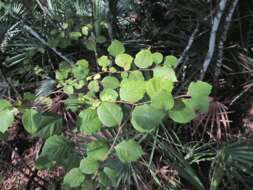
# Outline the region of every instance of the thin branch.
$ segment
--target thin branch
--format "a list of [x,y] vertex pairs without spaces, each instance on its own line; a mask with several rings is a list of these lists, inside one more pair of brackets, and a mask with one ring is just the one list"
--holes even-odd
[[218,30],[226,7],[228,0],[221,0],[219,4],[219,8],[214,19],[212,28],[210,36],[209,44],[209,48],[202,68],[201,73],[200,79],[203,80],[203,79],[210,64],[214,54],[216,45],[217,33]]
[[199,30],[199,25],[198,23],[194,30],[188,41],[188,43],[181,56],[178,61],[178,67],[180,64],[184,65],[185,63],[185,59],[187,55],[187,54],[192,46],[193,43]]
[[217,69],[215,73],[215,76],[218,77],[220,73],[221,68],[223,60],[224,48],[224,42],[225,42],[227,38],[227,34],[230,27],[231,22],[233,14],[237,5],[239,1],[240,0],[234,0],[234,1],[229,10],[229,12],[226,18],[224,26],[224,31],[223,31],[219,45],[219,52],[217,65]]
[[71,65],[73,65],[74,64],[72,60],[69,59],[60,52],[55,48],[50,47],[48,43],[41,37],[40,36],[40,35],[29,26],[28,25],[24,25],[24,28],[33,36],[37,39],[44,45],[48,47],[60,57],[65,61]]

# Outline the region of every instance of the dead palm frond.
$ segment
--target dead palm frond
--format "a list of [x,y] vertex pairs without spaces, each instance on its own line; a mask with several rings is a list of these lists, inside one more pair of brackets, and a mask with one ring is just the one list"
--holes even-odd
[[230,125],[229,114],[228,107],[223,104],[222,102],[216,101],[211,101],[210,103],[209,110],[207,114],[201,113],[199,113],[198,117],[194,120],[193,125],[193,131],[194,129],[193,136],[197,133],[201,133],[202,138],[207,134],[210,138],[220,140],[223,138],[226,138],[230,136],[230,131],[229,133]]

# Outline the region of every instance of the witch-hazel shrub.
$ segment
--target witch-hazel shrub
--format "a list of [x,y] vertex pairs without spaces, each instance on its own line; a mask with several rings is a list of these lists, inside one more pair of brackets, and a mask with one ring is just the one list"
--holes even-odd
[[[171,55],[164,57],[160,52],[153,52],[149,49],[143,49],[133,56],[126,53],[124,45],[119,40],[114,40],[108,48],[108,55],[102,55],[96,59],[98,72],[94,72],[90,66],[88,60],[82,59],[76,62],[74,66],[65,63],[61,63],[59,68],[55,73],[58,88],[69,97],[64,100],[66,110],[77,114],[76,125],[72,129],[74,133],[81,133],[83,138],[88,137],[88,142],[83,145],[83,151],[77,151],[75,142],[64,133],[66,123],[62,117],[54,113],[46,113],[34,108],[27,108],[21,111],[23,113],[22,120],[24,127],[31,135],[42,138],[46,141],[36,162],[37,169],[49,169],[58,166],[64,166],[66,173],[64,180],[65,189],[78,188],[88,186],[104,188],[118,186],[122,180],[121,175],[131,165],[140,162],[145,155],[144,149],[145,143],[145,136],[151,135],[159,128],[161,123],[170,121],[182,124],[190,122],[195,118],[198,112],[207,112],[209,104],[208,96],[210,95],[212,87],[207,83],[200,81],[192,82],[189,86],[186,96],[173,97],[174,86],[178,81],[174,70],[177,66],[177,58]],[[0,117],[8,118],[1,130],[2,134],[14,122],[10,104],[5,101],[0,101],[4,105],[0,109]]]

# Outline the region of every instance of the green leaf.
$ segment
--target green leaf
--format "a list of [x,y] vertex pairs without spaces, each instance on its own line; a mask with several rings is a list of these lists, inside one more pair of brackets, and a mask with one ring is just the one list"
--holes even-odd
[[139,68],[145,69],[143,68],[149,68],[153,63],[153,56],[150,50],[148,49],[144,50],[142,50],[136,54],[135,61],[134,59],[135,65]]
[[86,78],[89,73],[89,65],[87,60],[83,59],[79,60],[78,60],[75,65],[72,69],[73,74],[75,78],[79,80],[86,79]]
[[163,61],[163,55],[161,53],[157,52],[152,54],[154,63],[159,64]]
[[59,64],[59,70],[56,71],[56,79],[60,80],[64,80],[68,78],[70,71],[71,73],[71,69],[70,65],[65,62],[63,62]]
[[111,55],[115,57],[120,54],[124,53],[125,52],[125,48],[123,44],[119,41],[117,40],[113,40],[111,44],[108,48],[109,49],[107,49],[110,54]]
[[34,116],[39,113],[36,110],[32,109],[26,109],[22,117],[22,123],[26,131],[31,134],[35,134],[37,132],[38,128],[38,123],[36,123],[35,119],[34,121]]
[[3,110],[12,108],[12,106],[10,102],[4,99],[0,99],[0,111]]
[[84,25],[81,29],[82,33],[84,36],[88,36],[89,32],[89,27],[85,26]]
[[119,126],[121,123],[123,118],[123,114],[122,110],[120,106],[114,103],[106,102],[102,102],[100,106],[99,106],[97,110],[98,116],[100,120],[105,126],[112,127]]
[[171,55],[170,56],[166,56],[165,58],[164,65],[165,65],[171,68],[176,68],[178,61],[178,60],[175,56]]
[[107,88],[114,89],[118,88],[120,84],[119,80],[115,77],[109,76],[105,77],[102,81],[102,84],[104,88]]
[[213,87],[209,84],[205,82],[199,81],[195,82],[191,82],[191,83],[188,88],[188,92],[187,94],[193,97],[204,96],[209,96],[211,92],[212,88]]
[[199,81],[195,82],[191,82],[191,83],[188,89],[188,95],[193,96],[191,97],[205,96],[209,96],[211,94],[212,86],[209,84],[205,82]]
[[173,81],[171,82],[176,82],[178,81],[174,70],[171,68],[165,66],[161,67],[162,66],[159,66],[155,67],[153,71],[154,75],[154,77],[159,78],[157,77],[167,79]]
[[102,44],[106,42],[107,40],[108,39],[104,36],[100,35],[101,36],[96,36],[96,42],[100,44]]
[[62,134],[61,133],[63,129],[63,118],[55,114],[51,113],[47,113],[41,114],[42,113],[38,113],[34,115],[32,114],[28,114],[25,116],[30,118],[25,118],[30,121],[33,120],[32,124],[35,124],[34,129],[35,127],[37,128],[36,133],[32,134],[32,135],[40,137],[44,139],[45,139],[53,135],[60,134]]
[[86,82],[83,80],[79,80],[81,81],[77,81],[73,83],[73,85],[75,88],[76,89],[81,89],[83,86],[84,88],[84,86]]
[[144,153],[141,147],[138,143],[133,140],[125,140],[115,146],[116,153],[118,157],[121,161],[121,162],[126,163],[130,163],[138,160]]
[[78,122],[77,122],[80,127],[80,131],[83,132],[87,133],[89,135],[95,134],[97,132],[101,129],[102,124],[99,119],[97,114],[96,110],[89,108],[85,110],[84,110],[81,112],[79,114]]
[[100,56],[102,57],[98,58],[98,65],[104,68],[109,66],[110,65],[110,61],[108,57],[109,56]]
[[99,173],[99,185],[101,189],[106,189],[106,187],[110,187],[112,185],[110,180],[108,176],[102,171],[100,172]]
[[128,101],[126,102],[134,103],[140,100],[144,97],[145,93],[145,82],[140,80],[134,81],[135,80],[131,80],[125,79],[121,84],[120,92],[120,96],[121,100]]
[[[0,110],[0,131],[1,133],[5,133],[8,129],[10,127],[11,127],[14,121],[14,116],[13,111],[8,109],[4,109],[5,110]],[[4,107],[6,108],[6,106]]]
[[74,93],[74,89],[73,86],[69,85],[65,85],[63,88],[63,92],[69,95],[73,94]]
[[140,132],[152,132],[161,122],[164,116],[164,115],[163,111],[155,109],[155,108],[149,105],[145,104],[146,105],[136,106],[132,113],[131,123],[136,130]]
[[85,176],[84,176],[79,168],[75,168],[71,169],[64,177],[64,181],[63,182],[64,186],[68,187],[69,188],[75,188],[81,186],[81,185],[84,181],[85,180]]
[[46,164],[44,165],[39,166],[42,167],[39,169],[45,169],[52,166],[64,166],[67,172],[70,168],[76,167],[78,163],[77,160],[77,156],[75,152],[74,153],[75,148],[74,143],[67,139],[62,136],[59,136],[55,135],[50,137],[46,140],[46,141],[43,147],[40,155],[38,159],[39,159],[40,164],[43,160]]
[[49,137],[50,136],[61,133],[63,129],[63,121],[62,117],[52,113],[43,113],[45,114],[39,113],[33,109],[26,109],[22,117],[22,122],[24,127],[27,132],[34,136],[37,136],[45,139]]
[[83,35],[79,32],[71,32],[70,31],[69,36],[72,40],[77,40]]
[[99,161],[104,161],[106,159],[108,151],[109,151],[108,145],[105,141],[97,140],[92,142],[87,145],[87,156],[92,159]]
[[169,110],[169,115],[172,120],[178,123],[179,123],[183,124],[188,123],[193,120],[196,116],[196,114],[193,108],[187,102],[183,100],[184,101],[177,102],[172,110]]
[[115,63],[120,67],[124,68],[124,70],[129,70],[131,68],[132,60],[133,62],[133,57],[127,54],[121,54],[117,55],[117,56],[115,60]]
[[99,84],[97,80],[95,80],[91,81],[88,85],[88,88],[90,91],[95,93],[99,91]]
[[130,72],[130,73],[128,77],[129,80],[138,81],[136,80],[144,81],[145,80],[143,75],[141,71],[137,70],[136,71]]
[[212,88],[212,86],[207,83],[200,81],[196,81],[198,82],[193,82],[189,85],[187,95],[191,96],[191,98],[192,99],[188,100],[190,106],[191,105],[193,109],[198,110],[202,112],[207,112],[209,107],[209,98],[208,96],[210,95]]
[[129,76],[127,71],[122,72],[120,74],[122,79],[127,79],[128,77]]
[[100,94],[100,99],[103,101],[112,101],[112,102],[117,100],[118,96],[118,94],[115,90],[108,88],[106,89],[104,89]]
[[82,173],[87,174],[93,174],[98,170],[99,166],[98,161],[93,159],[94,158],[87,157],[83,159],[82,159],[80,163],[80,171],[81,169]]
[[157,109],[164,110],[164,111],[168,111],[168,110],[173,108],[174,104],[174,100],[172,94],[169,92],[165,90],[163,90],[159,92],[151,98],[152,104],[151,102],[151,106]]
[[173,82],[170,80],[162,78],[155,77],[155,78],[150,79],[146,84],[146,91],[150,98],[151,98],[157,94],[159,92],[163,90],[167,91],[168,92],[172,92],[173,88]]
[[93,51],[95,52],[96,50],[96,46],[97,46],[95,37],[94,36],[90,36],[86,41],[85,45],[88,50]]
[[104,169],[103,170],[106,175],[110,180],[112,185],[115,186],[117,183],[118,178],[119,174],[118,172],[113,169],[109,167],[104,167]]
[[194,110],[199,111],[203,113],[207,113],[209,108],[209,97],[205,96],[201,96],[197,98],[195,97],[196,98],[192,98],[188,100],[185,101],[194,109]]

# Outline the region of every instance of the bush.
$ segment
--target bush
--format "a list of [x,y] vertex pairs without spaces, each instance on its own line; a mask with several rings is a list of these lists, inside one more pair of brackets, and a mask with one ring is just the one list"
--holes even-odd
[[[177,66],[177,58],[171,55],[165,57],[159,52],[152,53],[150,49],[143,49],[133,57],[125,52],[125,46],[115,39],[108,48],[108,55],[104,55],[97,59],[98,71],[91,71],[88,60],[82,59],[78,61],[73,65],[63,62],[55,73],[57,88],[56,92],[63,97],[64,111],[58,112],[46,111],[38,106],[32,106],[16,105],[14,109],[9,102],[1,99],[1,108],[0,117],[4,122],[0,130],[4,134],[14,121],[14,114],[22,113],[22,122],[25,130],[34,137],[41,137],[46,141],[36,163],[38,169],[49,169],[59,166],[63,166],[67,174],[64,178],[64,186],[71,188],[89,184],[98,184],[102,187],[119,186],[122,180],[121,176],[124,171],[133,164],[140,162],[141,158],[148,156],[143,147],[146,143],[145,136],[153,134],[162,122],[169,120],[179,123],[187,123],[193,120],[198,112],[207,112],[209,102],[208,98],[212,88],[209,84],[201,81],[193,82],[189,85],[187,93],[183,96],[173,96],[174,85],[178,82],[174,70]],[[83,138],[90,138],[89,142],[84,144],[85,149],[79,153],[75,148],[75,141],[68,136],[66,131],[70,129],[75,133],[81,132]],[[65,112],[77,114],[76,122],[70,126],[64,116]],[[41,96],[35,100],[43,105],[51,99],[55,94],[47,96]],[[28,100],[34,105],[33,99]]]

